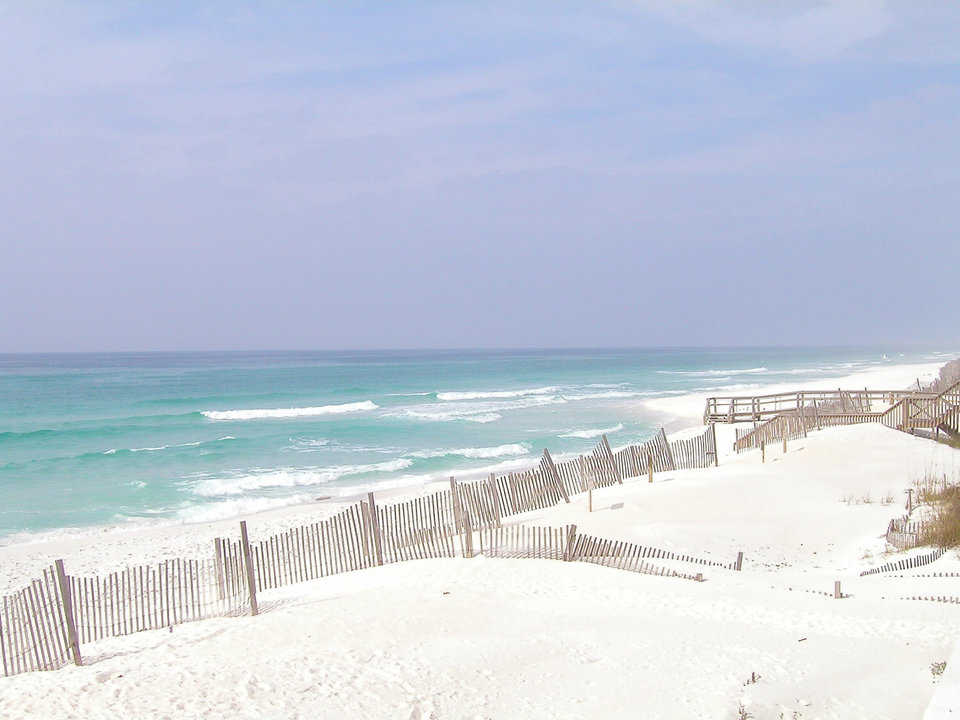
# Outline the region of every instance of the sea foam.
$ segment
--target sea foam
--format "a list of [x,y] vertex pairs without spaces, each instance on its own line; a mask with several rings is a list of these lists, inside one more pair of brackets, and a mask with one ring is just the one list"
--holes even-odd
[[611,434],[617,432],[622,431],[624,427],[620,422],[615,426],[607,428],[591,429],[577,430],[562,434],[558,437],[569,438],[590,439],[598,437],[605,434]]
[[529,450],[527,446],[519,443],[514,443],[490,447],[478,447],[411,452],[410,457],[423,458],[434,458],[450,456],[457,456],[474,459],[485,459],[526,455]]
[[332,405],[292,408],[258,409],[215,411],[202,411],[202,415],[212,420],[247,420],[277,418],[289,418],[318,416],[366,411],[378,409],[378,405],[371,401],[358,402]]
[[496,391],[475,391],[453,392],[437,392],[437,399],[445,401],[457,401],[481,399],[499,399],[514,398],[535,395],[547,395],[557,392],[557,387],[544,387],[528,389]]
[[405,457],[392,460],[378,463],[309,468],[256,469],[210,477],[203,477],[192,488],[192,492],[196,495],[207,497],[238,495],[253,491],[274,488],[283,488],[318,485],[333,482],[343,477],[372,473],[391,473],[407,468],[413,463]]

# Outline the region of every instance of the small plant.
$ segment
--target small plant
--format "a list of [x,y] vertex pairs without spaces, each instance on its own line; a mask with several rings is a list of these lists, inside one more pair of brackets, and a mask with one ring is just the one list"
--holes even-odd
[[892,493],[888,491],[881,499],[881,503],[886,506],[894,503],[894,497]]
[[745,681],[744,685],[755,684],[761,679],[761,675],[755,672],[751,672],[750,678]]
[[938,662],[931,663],[930,669],[932,675],[934,679],[938,678],[943,675],[946,667],[946,661],[942,661]]
[[749,713],[741,701],[738,705],[737,716],[737,720],[749,720],[754,717],[751,713]]
[[869,491],[867,491],[860,499],[860,501],[864,504],[871,504],[872,500],[871,495]]

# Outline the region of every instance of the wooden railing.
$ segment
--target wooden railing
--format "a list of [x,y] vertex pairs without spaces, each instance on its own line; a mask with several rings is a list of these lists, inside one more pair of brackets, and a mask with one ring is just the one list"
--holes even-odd
[[884,412],[881,421],[886,426],[907,432],[912,432],[917,429],[930,429],[936,436],[941,430],[953,435],[960,435],[960,382],[957,382],[940,393],[931,396],[925,395],[911,395],[903,398]]
[[934,398],[937,394],[896,390],[847,390],[840,389],[833,391],[800,391],[748,396],[711,397],[706,400],[703,423],[721,422],[725,423],[760,422],[787,412],[802,412],[810,414],[858,414],[874,412],[874,405],[892,405],[907,397],[922,398]]

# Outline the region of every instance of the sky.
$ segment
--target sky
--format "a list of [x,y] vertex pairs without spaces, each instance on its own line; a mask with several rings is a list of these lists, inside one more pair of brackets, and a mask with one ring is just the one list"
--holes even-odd
[[960,338],[960,3],[847,0],[840,2],[631,1],[308,3],[165,2],[51,3],[0,0],[0,352],[150,350],[902,344],[955,344]]

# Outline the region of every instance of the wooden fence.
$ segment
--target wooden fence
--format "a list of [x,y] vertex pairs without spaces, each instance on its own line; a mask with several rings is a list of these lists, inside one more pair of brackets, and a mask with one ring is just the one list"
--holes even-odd
[[653,564],[652,560],[668,561],[729,570],[740,570],[742,565],[742,552],[732,563],[724,563],[649,546],[577,533],[576,524],[562,527],[515,526],[483,529],[479,534],[480,552],[490,557],[551,559],[571,562],[576,561],[602,565],[635,572],[695,580],[703,580],[702,572],[685,572],[660,564]]
[[904,559],[896,562],[886,563],[880,566],[860,572],[861,576],[898,571],[924,566],[937,560],[944,554],[945,550],[940,547],[931,552],[923,555]]
[[888,524],[886,535],[886,542],[900,550],[905,550],[913,548],[921,544],[922,538],[926,523],[919,521],[910,521],[904,518],[893,518]]
[[[4,597],[0,609],[0,659],[4,675],[57,668],[70,661],[80,664],[80,644],[217,616],[258,612],[257,593],[309,580],[401,561],[456,556],[458,541],[462,555],[472,557],[474,536],[478,531],[481,550],[500,557],[508,555],[562,559],[576,551],[576,559],[652,573],[648,559],[666,559],[724,568],[731,566],[628,543],[578,536],[575,548],[566,528],[502,528],[502,518],[555,505],[589,489],[622,483],[624,477],[685,468],[701,468],[717,462],[713,427],[695,438],[669,443],[662,429],[649,441],[613,452],[605,435],[591,453],[556,464],[547,450],[535,468],[462,484],[451,478],[451,489],[400,502],[377,505],[373,494],[324,520],[250,542],[245,522],[240,523],[240,538],[214,538],[212,558],[177,558],[154,565],[137,565],[111,574],[85,577],[65,574],[61,560],[22,590]],[[666,569],[661,574],[688,576]]]

